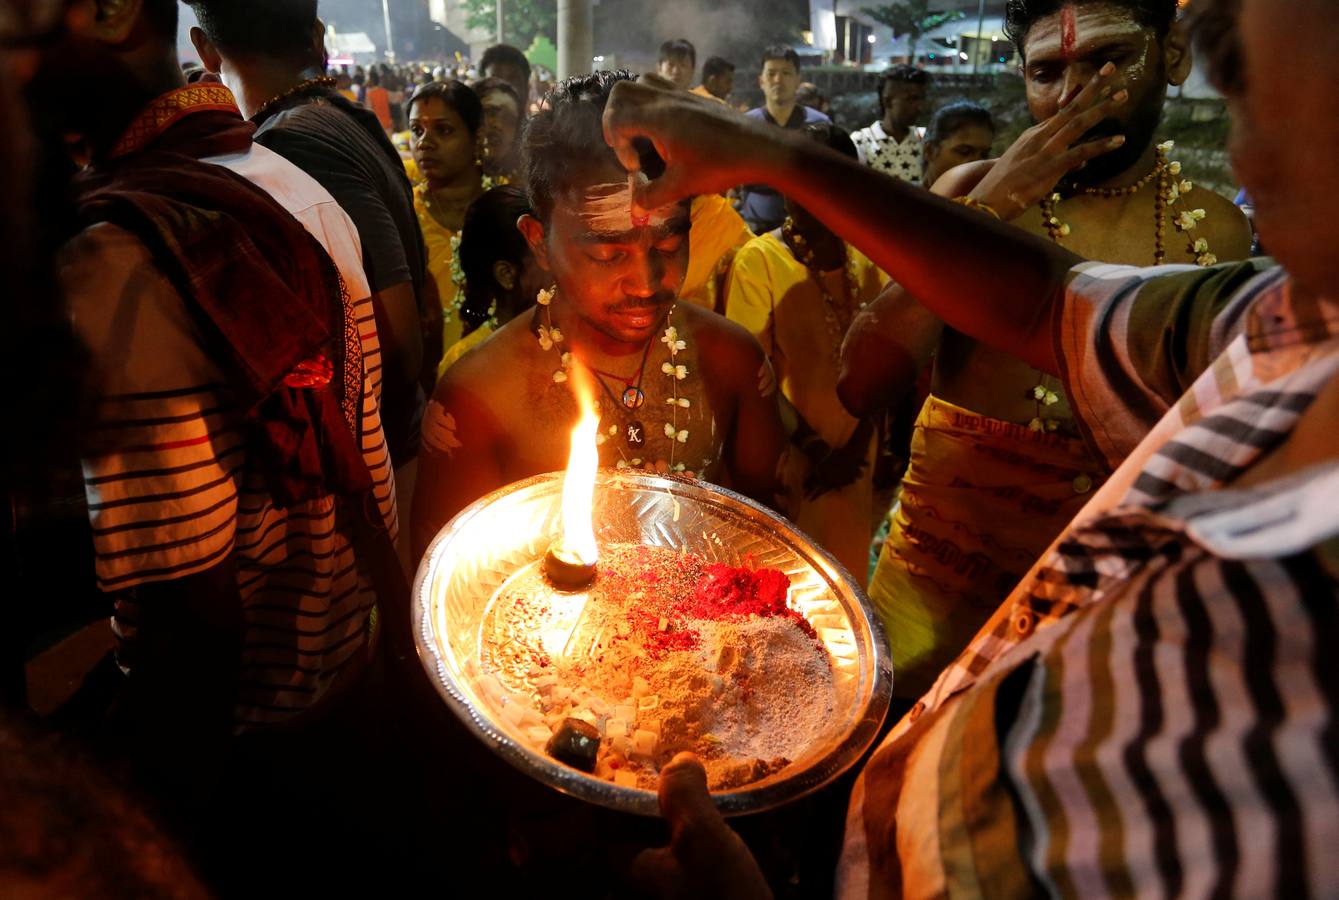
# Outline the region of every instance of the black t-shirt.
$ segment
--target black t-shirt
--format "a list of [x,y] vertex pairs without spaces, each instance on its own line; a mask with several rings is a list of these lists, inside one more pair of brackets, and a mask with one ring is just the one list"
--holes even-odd
[[363,253],[363,265],[373,294],[407,281],[413,284],[415,297],[419,297],[425,275],[426,254],[413,203],[413,193],[399,156],[381,128],[375,114],[330,90],[303,94],[259,122],[255,140],[292,162],[324,187],[352,219],[359,232]]

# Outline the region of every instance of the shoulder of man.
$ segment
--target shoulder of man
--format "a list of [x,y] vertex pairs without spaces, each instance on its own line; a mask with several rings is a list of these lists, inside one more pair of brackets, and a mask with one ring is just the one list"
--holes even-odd
[[826,114],[809,106],[805,106],[801,108],[804,109],[805,124],[827,123],[831,123],[831,118]]
[[303,168],[276,150],[257,143],[243,157],[206,160],[229,169],[261,189],[299,221],[303,226],[323,247],[335,263],[353,299],[360,299],[370,293],[363,267],[362,248],[357,228],[349,214],[323,185]]
[[[452,390],[464,391],[493,405],[495,399],[499,402],[509,397],[520,396],[517,391],[532,373],[537,355],[541,353],[535,336],[530,330],[530,315],[523,313],[488,336],[486,349],[464,354],[447,371],[442,380]],[[554,369],[559,366],[559,353],[550,350]]]
[[1196,187],[1189,193],[1183,195],[1175,209],[1204,209],[1207,215],[1198,224],[1200,235],[1208,239],[1210,251],[1223,261],[1243,259],[1249,255],[1253,237],[1250,221],[1242,210],[1231,201],[1211,189]]
[[345,111],[328,103],[306,103],[277,113],[261,124],[256,133],[255,141],[282,153],[287,150],[308,151],[326,161],[332,157],[350,159],[359,158],[359,150],[368,149],[368,137],[363,127]]
[[872,125],[855,130],[851,133],[851,137],[854,142],[861,143],[869,143],[877,140]]
[[945,172],[931,188],[932,192],[941,196],[958,197],[966,195],[977,186],[994,167],[998,160],[990,159],[963,164]]
[[694,340],[698,343],[698,363],[710,377],[725,379],[733,384],[751,386],[756,385],[756,375],[763,352],[758,342],[746,328],[710,310],[683,303],[680,308]]

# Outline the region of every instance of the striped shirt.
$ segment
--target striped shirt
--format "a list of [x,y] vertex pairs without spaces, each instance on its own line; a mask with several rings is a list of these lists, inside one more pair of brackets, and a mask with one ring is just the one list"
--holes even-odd
[[[108,593],[203,572],[229,559],[235,564],[244,617],[239,695],[235,715],[239,729],[285,722],[316,706],[343,672],[354,674],[367,658],[375,593],[351,546],[349,515],[361,514],[331,496],[283,509],[275,505],[249,455],[240,411],[232,401],[221,368],[206,355],[205,343],[183,301],[135,234],[105,223],[86,230],[64,251],[61,276],[77,330],[91,351],[102,391],[94,452],[82,461],[100,588]],[[205,161],[225,166],[265,190],[326,247],[349,291],[363,349],[362,452],[373,479],[378,509],[394,535],[398,529],[394,484],[379,415],[381,356],[356,228],[328,193],[302,171],[262,146],[254,145],[248,153]],[[130,595],[120,596],[113,621],[120,662],[133,672],[136,640],[143,613]]]
[[1253,262],[1204,270],[1169,267],[1145,270],[1090,263],[1077,268],[1053,327],[1067,389],[1092,449],[1120,467],[967,648],[875,752],[853,792],[839,881],[841,897],[944,895],[1334,895],[1339,881],[1339,669],[1329,657],[1339,638],[1339,460],[1319,464],[1253,487],[1231,487],[1231,482],[1288,437],[1319,391],[1339,373],[1339,305],[1305,296],[1278,270]]

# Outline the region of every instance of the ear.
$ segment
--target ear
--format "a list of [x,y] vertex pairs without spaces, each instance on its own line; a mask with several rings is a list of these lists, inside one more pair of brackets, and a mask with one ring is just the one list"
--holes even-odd
[[200,26],[192,26],[189,33],[191,42],[200,57],[201,63],[206,70],[213,74],[220,74],[222,63],[221,55]]
[[938,141],[925,141],[923,145],[923,159],[928,162],[933,160],[939,155],[941,148],[941,143]]
[[517,280],[517,268],[511,263],[504,260],[494,261],[492,272],[495,281],[502,289],[509,292],[515,289]]
[[532,215],[526,214],[517,219],[517,227],[528,243],[536,261],[543,270],[551,272],[546,241],[545,225]]
[[1190,75],[1193,64],[1193,55],[1187,30],[1182,22],[1178,21],[1172,24],[1164,44],[1164,63],[1169,84],[1175,86],[1183,85]]
[[327,30],[326,24],[318,17],[313,25],[312,34],[312,50],[315,59],[319,60],[323,70],[326,68],[328,57],[324,41]]
[[107,44],[116,45],[128,40],[139,24],[142,8],[142,0],[96,0],[92,34],[100,41]]

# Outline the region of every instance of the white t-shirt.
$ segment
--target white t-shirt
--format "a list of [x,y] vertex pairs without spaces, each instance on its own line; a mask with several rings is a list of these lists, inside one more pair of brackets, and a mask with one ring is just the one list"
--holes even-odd
[[897,178],[919,184],[923,176],[924,154],[923,130],[915,127],[910,129],[905,139],[900,143],[885,132],[880,121],[876,121],[866,128],[854,132],[851,137],[857,149],[861,162],[870,167]]

